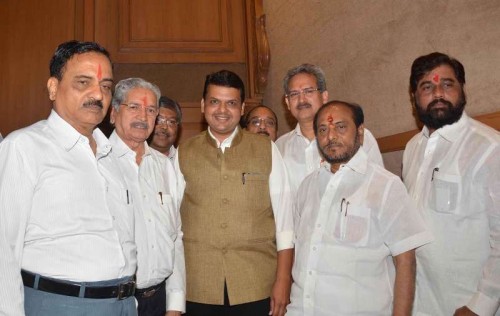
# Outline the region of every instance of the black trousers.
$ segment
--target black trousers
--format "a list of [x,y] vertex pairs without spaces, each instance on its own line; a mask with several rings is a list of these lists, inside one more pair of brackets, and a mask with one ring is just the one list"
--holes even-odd
[[135,295],[138,302],[138,306],[137,308],[139,316],[164,316],[166,312],[166,293],[165,284],[163,281],[161,285],[158,289],[152,296],[148,297],[143,297],[140,295]]
[[270,310],[270,297],[263,300],[252,302],[236,305],[229,305],[229,299],[226,284],[224,290],[224,305],[215,305],[198,303],[187,301],[186,304],[186,314],[183,316],[267,316]]

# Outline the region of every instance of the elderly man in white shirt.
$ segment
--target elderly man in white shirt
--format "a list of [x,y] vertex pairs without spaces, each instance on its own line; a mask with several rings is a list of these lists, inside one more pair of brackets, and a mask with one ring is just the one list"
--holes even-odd
[[[279,137],[276,144],[282,155],[289,173],[292,188],[295,192],[304,178],[309,174],[316,170],[321,166],[322,158],[318,151],[313,128],[313,124],[314,116],[323,103],[328,102],[328,92],[326,86],[326,80],[322,69],[318,66],[310,64],[303,64],[290,69],[287,73],[283,81],[283,86],[285,94],[285,101],[292,115],[297,121],[295,129]],[[369,159],[383,167],[383,160],[376,140],[369,130],[365,128],[362,149],[368,154]]]
[[[295,225],[295,245],[296,249],[291,297],[291,303],[288,307],[288,316],[371,315],[410,315],[415,291],[415,249],[432,239],[400,179],[371,161],[364,151],[360,149],[364,131],[362,109],[357,105],[340,101],[331,101],[321,107],[317,113],[314,125],[319,151],[327,162],[303,181],[297,193],[297,219]],[[392,277],[395,266],[395,281]],[[394,263],[387,259],[392,256]]]
[[148,146],[146,140],[153,131],[158,113],[158,101],[161,93],[157,86],[140,78],[129,78],[120,81],[116,86],[112,102],[111,122],[116,127],[109,139],[113,146],[113,155],[116,156],[128,186],[132,189],[130,197],[134,203],[138,269],[137,274],[137,287],[135,295],[138,301],[138,316],[173,316],[185,311],[185,275],[184,254],[176,179],[175,172],[171,163],[166,156]]
[[54,103],[48,119],[9,134],[0,146],[0,275],[0,315],[136,315],[133,278],[136,268],[136,253],[132,203],[127,197],[129,190],[111,153],[111,146],[108,140],[96,126],[105,116],[110,105],[113,80],[112,66],[107,51],[96,43],[72,41],[59,45],[50,63],[50,77],[47,83],[49,97]]
[[499,315],[500,297],[500,133],[469,117],[464,111],[466,100],[465,91],[465,69],[459,61],[441,53],[432,53],[418,58],[413,62],[410,80],[411,93],[419,120],[425,125],[421,133],[412,138],[406,147],[403,159],[403,181],[436,238],[434,242],[417,250],[417,292],[415,306],[415,315]]

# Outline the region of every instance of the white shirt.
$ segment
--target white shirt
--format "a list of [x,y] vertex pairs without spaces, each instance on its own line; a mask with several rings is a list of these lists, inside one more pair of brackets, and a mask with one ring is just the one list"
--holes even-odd
[[128,147],[114,131],[110,137],[110,141],[113,146],[113,155],[116,156],[128,186],[132,189],[131,196],[135,211],[135,220],[138,268],[136,274],[137,288],[142,289],[161,283],[166,277],[167,310],[185,311],[185,268],[180,215],[179,210],[180,204],[178,200],[176,176],[172,164],[166,156],[151,148],[145,143],[145,153],[140,164],[136,164],[136,153]]
[[393,285],[392,273],[394,266],[387,256],[395,256],[420,246],[432,240],[430,233],[426,228],[403,184],[399,178],[369,160],[364,151],[359,150],[347,164],[344,164],[334,175],[326,166],[315,171],[303,181],[297,194],[297,207],[298,217],[296,221],[295,258],[292,273],[294,281],[291,294],[291,303],[287,308],[287,316],[317,315],[392,315]]
[[430,135],[426,127],[407,144],[403,158],[403,178],[408,191],[417,204],[435,237],[436,241],[417,250],[417,293],[415,304],[416,315],[452,315],[457,308],[467,305],[471,310],[480,315],[500,315],[498,310],[500,302],[500,133],[468,117],[465,111],[460,120],[453,124],[442,127]]
[[[293,247],[293,200],[290,189],[288,177],[285,165],[275,144],[270,141],[272,148],[272,170],[269,177],[269,184],[270,198],[276,225],[276,234],[277,250],[292,249]],[[225,139],[222,143],[218,141],[208,129],[209,134],[216,142],[218,147],[224,152],[225,148],[230,147],[233,140],[239,130],[238,126],[229,137]],[[179,167],[179,157],[177,153],[174,162],[174,166],[178,176],[179,193],[183,194],[186,183]]]
[[[317,147],[316,139],[311,141],[302,134],[298,123],[295,129],[277,139],[276,144],[282,156],[288,171],[291,185],[293,192],[296,192],[301,183],[307,175],[320,168],[322,162],[322,158]],[[364,141],[361,148],[367,153],[370,160],[383,167],[383,160],[376,140],[369,130],[364,128]]]
[[0,144],[0,251],[1,255],[0,272],[0,314],[16,315],[24,313],[22,280],[19,271],[23,269],[49,277],[80,282],[87,281],[100,281],[134,275],[136,268],[136,249],[134,241],[134,217],[132,204],[127,199],[127,187],[115,160],[109,153],[111,149],[108,139],[97,129],[92,133],[97,145],[96,156],[92,151],[88,138],[79,133],[53,110],[48,119],[12,133]]

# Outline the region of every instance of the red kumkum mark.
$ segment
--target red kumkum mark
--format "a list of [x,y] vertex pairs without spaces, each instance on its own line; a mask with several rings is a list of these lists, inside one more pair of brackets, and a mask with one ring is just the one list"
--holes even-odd
[[102,71],[101,66],[99,63],[97,73],[97,77],[99,81],[102,79]]
[[147,105],[147,97],[145,94],[142,99],[144,107],[145,106]]
[[433,77],[433,81],[437,83],[439,82],[439,75],[437,74],[436,73]]
[[333,121],[333,119],[332,115],[330,115],[327,117],[327,121],[330,123],[334,122]]

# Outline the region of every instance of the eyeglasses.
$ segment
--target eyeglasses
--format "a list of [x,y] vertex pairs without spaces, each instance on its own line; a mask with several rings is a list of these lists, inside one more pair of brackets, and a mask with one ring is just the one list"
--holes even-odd
[[159,110],[158,107],[150,106],[144,107],[141,105],[136,103],[132,103],[126,104],[127,103],[123,103],[120,105],[125,105],[127,108],[129,112],[136,114],[140,113],[140,111],[144,108],[145,108],[147,116],[153,117],[154,116],[158,115]]
[[300,96],[302,93],[305,97],[309,98],[312,97],[315,92],[321,90],[318,88],[307,88],[300,91],[291,91],[287,96],[289,100],[297,100]]
[[168,119],[164,117],[160,116],[159,115],[156,119],[156,124],[159,125],[165,125],[168,127],[176,127],[178,124],[177,120],[173,119]]
[[276,122],[272,119],[268,118],[263,118],[253,117],[249,122],[249,124],[253,125],[255,127],[260,127],[262,124],[263,123],[268,127],[273,128],[276,126]]

